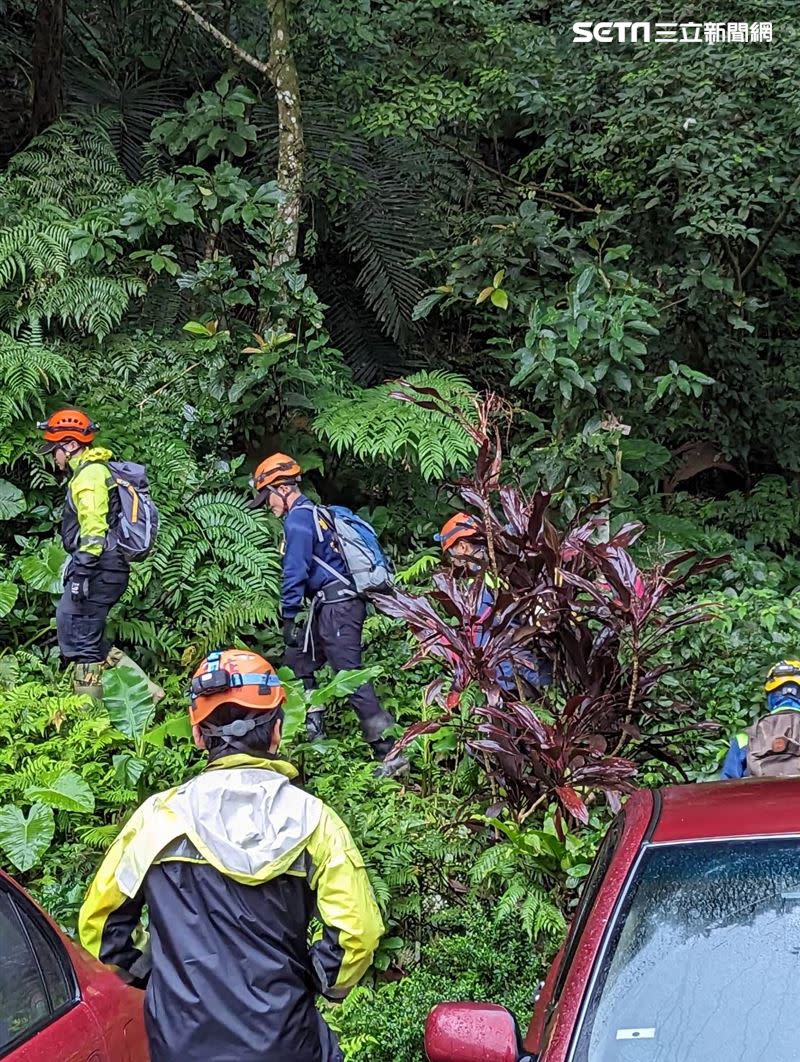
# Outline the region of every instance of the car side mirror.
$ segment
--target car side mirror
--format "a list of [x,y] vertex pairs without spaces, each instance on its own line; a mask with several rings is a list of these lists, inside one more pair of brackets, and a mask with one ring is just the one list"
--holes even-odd
[[425,1029],[425,1049],[429,1062],[518,1062],[522,1054],[518,1027],[512,1014],[501,1006],[485,1003],[460,1002],[439,1004],[430,1012]]

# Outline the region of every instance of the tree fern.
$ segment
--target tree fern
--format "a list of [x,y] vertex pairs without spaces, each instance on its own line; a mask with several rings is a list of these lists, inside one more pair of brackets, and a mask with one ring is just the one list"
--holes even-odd
[[[465,467],[474,456],[475,445],[461,426],[445,415],[402,402],[390,397],[397,385],[385,384],[376,388],[361,391],[353,397],[329,398],[325,409],[316,417],[314,428],[339,452],[350,451],[361,457],[402,460],[415,465],[425,479],[441,478],[452,471]],[[474,392],[466,379],[455,374],[439,371],[418,373],[410,378],[412,383],[435,388],[445,399],[460,404],[466,415],[471,415],[472,408],[470,400]]]
[[29,290],[29,297],[25,300],[17,298],[13,305],[0,304],[0,322],[12,332],[17,332],[23,325],[44,320],[49,323],[54,320],[63,325],[72,325],[79,333],[93,335],[102,340],[121,321],[133,296],[145,294],[146,286],[140,278],[132,276],[102,276],[87,272],[75,272],[68,276],[63,276]]
[[0,427],[10,424],[13,418],[19,416],[29,416],[34,409],[40,408],[43,395],[52,387],[64,384],[71,377],[72,365],[63,357],[39,346],[23,343],[0,330]]
[[112,143],[101,121],[96,117],[81,120],[65,119],[52,125],[25,149],[13,156],[0,180],[0,191],[13,200],[39,207],[44,203],[58,204],[67,215],[75,216],[117,197],[127,186],[127,181],[116,157]]

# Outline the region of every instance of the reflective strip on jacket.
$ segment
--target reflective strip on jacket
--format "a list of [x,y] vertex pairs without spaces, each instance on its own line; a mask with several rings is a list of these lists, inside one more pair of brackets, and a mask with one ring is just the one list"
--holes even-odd
[[70,460],[72,474],[68,485],[62,524],[62,540],[65,550],[71,554],[80,552],[97,557],[101,556],[105,548],[111,519],[114,514],[110,512],[117,498],[111,495],[111,480],[106,463],[113,457],[110,450],[100,447],[91,447]]
[[[297,771],[283,761],[239,755],[222,758],[186,784],[150,798],[137,810],[109,850],[89,890],[78,920],[82,945],[102,961],[139,975],[144,948],[140,923],[143,906],[148,905],[152,971],[147,989],[146,1017],[152,1062],[328,1062],[335,1057],[315,1008],[315,994],[341,1000],[367,970],[384,929],[361,856],[341,819],[319,800],[290,783]],[[307,927],[316,914],[323,927],[309,948]]]

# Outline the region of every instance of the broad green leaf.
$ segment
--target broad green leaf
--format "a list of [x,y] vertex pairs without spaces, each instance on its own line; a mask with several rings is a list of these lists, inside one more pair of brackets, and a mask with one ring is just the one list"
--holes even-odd
[[42,548],[38,554],[23,557],[20,562],[20,571],[23,581],[29,586],[38,591],[53,594],[61,593],[63,586],[62,571],[67,555],[60,543],[52,542]]
[[286,700],[282,706],[284,713],[284,719],[282,731],[283,739],[287,741],[296,736],[304,728],[306,712],[306,694],[301,681],[296,679],[291,669],[287,667],[280,667],[278,673],[286,694]]
[[191,739],[192,732],[188,712],[180,712],[168,716],[162,723],[146,732],[143,739],[148,743],[159,747],[163,747],[166,736],[187,740]]
[[491,301],[493,305],[504,310],[508,308],[509,302],[509,298],[507,292],[502,289],[495,289],[491,295]]
[[141,675],[129,668],[122,666],[118,666],[104,672],[102,680],[103,688],[103,701],[112,725],[122,733],[136,741],[141,740],[147,730],[154,713],[155,707],[146,681]]
[[501,286],[505,275],[505,270],[499,270],[495,275],[492,283],[494,288],[498,290]]
[[10,614],[16,602],[18,594],[18,589],[16,585],[10,582],[0,582],[0,619]]
[[328,683],[321,687],[312,691],[308,695],[308,703],[310,708],[318,708],[325,707],[333,701],[349,696],[367,682],[371,681],[382,673],[382,668],[375,666],[355,670],[338,672]]
[[587,266],[582,272],[578,278],[575,288],[575,294],[579,297],[587,291],[591,283],[595,273],[595,266]]
[[146,767],[145,761],[129,752],[113,755],[112,762],[115,779],[121,785],[129,789],[135,789]]
[[18,515],[25,510],[26,506],[25,498],[22,491],[13,484],[5,480],[0,479],[0,521],[9,520]]
[[724,282],[722,278],[708,268],[701,273],[701,281],[704,287],[710,290],[722,290],[724,286]]
[[32,868],[48,850],[55,832],[55,823],[52,809],[41,804],[33,804],[26,817],[18,806],[12,805],[0,809],[0,846],[14,867],[20,872],[24,872]]
[[30,786],[25,791],[25,796],[28,801],[40,803],[56,809],[74,812],[94,812],[95,799],[91,789],[81,776],[74,771],[68,770],[59,775],[52,783],[46,786]]
[[193,335],[201,336],[207,338],[212,334],[206,325],[197,321],[189,321],[183,325],[183,330]]

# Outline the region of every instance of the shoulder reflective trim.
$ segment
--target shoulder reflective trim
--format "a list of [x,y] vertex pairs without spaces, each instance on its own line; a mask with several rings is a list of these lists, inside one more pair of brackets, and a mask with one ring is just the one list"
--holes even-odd
[[104,546],[106,542],[106,536],[94,535],[82,535],[79,540],[79,548],[83,549],[87,546]]
[[749,737],[746,732],[742,732],[737,734],[735,739],[740,749],[746,748],[749,743]]

